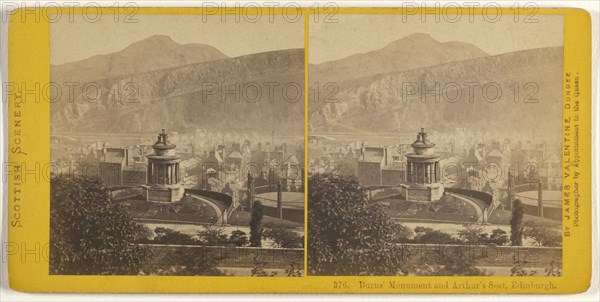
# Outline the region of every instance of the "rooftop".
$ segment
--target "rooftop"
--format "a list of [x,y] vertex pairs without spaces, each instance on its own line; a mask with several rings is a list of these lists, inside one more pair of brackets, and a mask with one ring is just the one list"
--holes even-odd
[[379,163],[382,161],[384,154],[384,148],[380,147],[365,147],[364,150],[363,154],[359,157],[359,162]]
[[106,148],[106,152],[105,153],[103,162],[112,163],[123,163],[127,155],[125,154],[127,153],[126,149],[122,148]]

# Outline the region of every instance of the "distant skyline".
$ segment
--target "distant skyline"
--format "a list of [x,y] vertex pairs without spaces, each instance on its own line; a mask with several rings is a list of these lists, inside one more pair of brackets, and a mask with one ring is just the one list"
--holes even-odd
[[[474,17],[472,22],[466,17],[461,17],[458,22],[451,23],[440,17],[440,22],[435,22],[434,15],[428,16],[430,21],[422,22],[420,16],[414,15],[409,16],[397,15],[336,15],[337,23],[326,23],[321,20],[317,23],[312,17],[309,26],[309,63],[316,64],[341,59],[357,53],[364,53],[380,49],[384,47],[391,42],[415,33],[427,33],[439,42],[457,41],[471,43],[491,55],[527,49],[557,46],[563,46],[564,40],[563,17],[558,15],[537,15],[533,16],[539,23],[524,23],[522,15],[519,23],[515,21],[512,15],[503,15],[497,23],[486,22],[480,15]],[[450,15],[447,20],[454,19]]]
[[274,16],[272,23],[267,16],[262,16],[258,22],[251,23],[242,18],[236,22],[232,15],[228,22],[223,22],[220,15],[203,16],[199,15],[134,15],[138,23],[115,22],[112,17],[101,18],[97,23],[86,22],[83,18],[62,18],[58,21],[50,24],[50,63],[56,65],[78,61],[97,55],[102,55],[120,51],[133,43],[155,35],[167,35],[178,44],[199,43],[206,44],[216,48],[228,56],[233,57],[269,51],[304,47],[304,22],[302,17],[298,22],[288,22],[280,16]]

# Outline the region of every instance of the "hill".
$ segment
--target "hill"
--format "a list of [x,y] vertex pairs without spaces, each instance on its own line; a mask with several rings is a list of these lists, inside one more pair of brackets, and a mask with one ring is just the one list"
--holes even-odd
[[[73,99],[63,93],[51,106],[52,133],[77,132],[111,132],[116,133],[137,132],[143,129],[156,129],[167,128],[174,131],[182,131],[199,128],[225,130],[256,131],[268,133],[275,128],[302,135],[303,131],[303,106],[304,49],[289,49],[215,60],[163,69],[103,78],[93,82],[100,88],[86,90],[76,89]],[[54,71],[53,76],[61,77],[61,71]],[[137,58],[136,66],[146,59]],[[100,91],[99,95],[95,94],[96,90]]]
[[[337,93],[331,95],[328,102],[312,99],[309,108],[310,131],[393,131],[423,127],[434,129],[446,129],[456,127],[515,130],[529,129],[535,127],[560,134],[562,92],[563,47],[554,47],[520,51],[493,56],[486,56],[470,59],[347,80],[340,85]],[[311,77],[311,82],[320,80]]]
[[179,44],[175,42],[168,36],[156,35],[131,44],[123,50],[105,55],[97,55],[80,61],[51,66],[51,77],[53,82],[78,82],[109,78],[122,75],[140,73],[153,70],[157,70],[191,64],[223,59],[228,57],[212,46],[201,44]]
[[380,49],[366,53],[355,54],[345,58],[311,66],[309,77],[321,83],[334,82],[340,85],[349,80],[394,72],[442,64],[455,61],[459,61],[488,56],[485,52],[474,45],[462,42],[438,42],[427,34],[417,33],[392,42]]

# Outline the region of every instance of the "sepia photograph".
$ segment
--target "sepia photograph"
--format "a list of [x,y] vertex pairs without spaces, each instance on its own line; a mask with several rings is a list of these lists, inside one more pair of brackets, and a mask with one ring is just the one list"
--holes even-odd
[[52,177],[50,189],[50,248],[49,271],[50,275],[154,275],[177,276],[260,276],[299,277],[304,275],[304,21],[290,20],[277,15],[256,19],[238,15],[140,14],[130,23],[104,18],[97,22],[88,22],[80,15],[50,24],[50,76],[53,86],[50,109]]
[[337,2],[199,3],[182,6],[129,2],[110,5],[75,2],[60,4],[10,3],[0,46],[5,57],[5,160],[6,219],[2,287],[28,298],[34,293],[144,294],[154,300],[161,294],[249,298],[316,295],[353,299],[353,294],[388,296],[384,299],[420,299],[414,295],[534,295],[590,298],[596,288],[594,261],[598,258],[594,182],[595,119],[597,38],[593,25],[600,15],[592,5],[553,6],[536,2],[501,3],[407,2],[374,6]]
[[[309,73],[308,213],[307,230],[308,276],[562,276],[562,156],[563,16],[536,15],[535,21],[505,17],[493,21],[461,15],[341,14],[336,23],[310,22],[309,27]],[[360,288],[377,288],[382,285],[362,282]]]

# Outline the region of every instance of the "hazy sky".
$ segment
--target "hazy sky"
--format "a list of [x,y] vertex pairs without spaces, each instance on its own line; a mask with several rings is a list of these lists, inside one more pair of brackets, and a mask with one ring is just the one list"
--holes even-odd
[[205,16],[206,20],[200,15],[135,15],[136,23],[115,22],[113,16],[102,16],[98,22],[93,23],[87,22],[80,16],[75,15],[71,20],[65,16],[61,17],[59,21],[51,24],[51,64],[59,64],[82,60],[98,54],[105,54],[121,50],[125,48],[132,43],[154,35],[168,35],[176,42],[181,44],[192,43],[201,43],[211,45],[230,57],[281,49],[304,48],[304,19],[300,17],[298,22],[288,22],[280,16],[273,16],[272,23],[268,15],[263,15],[257,23],[251,23],[242,18],[236,21],[233,16],[227,16],[226,22],[222,21],[221,16],[217,15]]
[[[304,48],[304,22],[302,18],[297,22],[287,22],[280,16],[275,16],[273,22],[263,15],[259,22],[251,23],[242,18],[236,21],[231,15],[224,23],[220,15],[202,17],[201,15],[139,15],[134,16],[138,23],[115,22],[112,16],[104,16],[97,22],[91,23],[76,15],[72,20],[64,16],[59,22],[51,23],[51,64],[59,64],[81,60],[100,54],[105,54],[121,50],[132,43],[154,35],[169,35],[176,43],[204,43],[215,47],[230,57],[279,49]],[[457,41],[472,43],[491,55],[531,48],[563,45],[563,16],[547,15],[536,15],[537,23],[514,22],[513,16],[504,15],[497,23],[487,22],[479,16],[474,18],[474,22],[463,16],[458,23],[448,23],[443,17],[437,23],[431,14],[427,22],[421,22],[420,16],[407,16],[405,21],[402,15],[338,15],[334,16],[338,23],[315,22],[313,18],[309,18],[309,60],[312,64],[343,58],[356,53],[362,53],[382,48],[389,43],[413,33],[427,33],[440,42]]]
[[[495,23],[486,22],[480,15],[474,16],[472,22],[463,15],[458,22],[454,23],[447,22],[443,17],[436,23],[433,15],[428,15],[426,22],[422,22],[419,15],[407,15],[403,21],[403,15],[336,15],[337,23],[316,22],[311,17],[309,27],[309,62],[313,64],[344,58],[356,53],[363,53],[382,48],[391,42],[414,33],[427,33],[439,42],[456,41],[472,43],[491,55],[525,49],[563,45],[563,17],[554,15],[540,15],[534,16],[539,23],[524,23],[522,15],[519,23],[514,21],[514,16],[504,15]],[[447,20],[455,18],[448,15]]]

